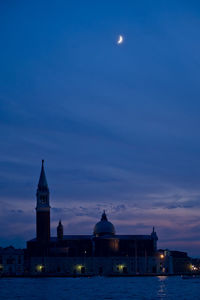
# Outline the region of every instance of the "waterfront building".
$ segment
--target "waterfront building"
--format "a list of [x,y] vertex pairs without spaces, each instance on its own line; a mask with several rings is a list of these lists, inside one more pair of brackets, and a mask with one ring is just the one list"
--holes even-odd
[[5,248],[0,247],[0,275],[20,275],[24,274],[24,250],[22,249],[15,249],[14,247],[10,246]]
[[166,249],[165,250],[159,249],[157,252],[157,273],[164,274],[180,274],[189,273],[194,270],[192,270],[192,266],[191,259],[187,254],[186,252],[176,251],[174,251]]
[[109,221],[105,211],[102,214],[101,219],[94,227],[93,232],[89,235],[64,235],[64,229],[60,220],[58,225],[56,237],[52,237],[50,233],[50,204],[49,189],[44,168],[44,161],[42,161],[42,166],[36,194],[37,199],[36,212],[36,238],[27,242],[27,252],[29,259],[29,269],[32,274],[42,273],[53,274],[66,274],[64,275],[81,274],[94,275],[98,274],[113,275],[142,274],[157,273],[157,242],[158,238],[154,228],[151,234],[147,235],[118,235],[113,224]]

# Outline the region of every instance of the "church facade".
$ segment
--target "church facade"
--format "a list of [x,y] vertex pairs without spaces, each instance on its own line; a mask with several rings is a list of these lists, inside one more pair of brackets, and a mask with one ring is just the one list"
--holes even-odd
[[148,274],[156,273],[158,268],[157,251],[157,235],[154,229],[150,235],[118,235],[113,224],[109,221],[104,210],[100,220],[94,227],[93,232],[89,235],[64,235],[63,225],[60,220],[57,229],[57,237],[52,237],[50,233],[50,205],[49,190],[44,168],[44,161],[42,161],[42,166],[37,189],[36,222],[36,238],[27,242],[27,253],[29,264],[29,270],[31,274],[68,275],[109,275],[116,276],[121,275]]

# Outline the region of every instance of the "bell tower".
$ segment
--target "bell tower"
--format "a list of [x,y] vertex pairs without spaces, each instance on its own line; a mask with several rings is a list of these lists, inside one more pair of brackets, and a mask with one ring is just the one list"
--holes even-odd
[[36,233],[37,241],[43,244],[47,243],[50,239],[50,215],[49,194],[49,190],[48,186],[44,169],[44,160],[42,160],[42,166],[36,195],[37,199],[36,212]]

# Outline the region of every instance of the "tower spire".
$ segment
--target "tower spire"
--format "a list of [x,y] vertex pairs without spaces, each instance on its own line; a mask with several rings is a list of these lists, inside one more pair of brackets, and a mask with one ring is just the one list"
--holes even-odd
[[151,238],[153,239],[154,247],[155,252],[157,249],[157,244],[158,238],[157,234],[155,230],[155,228],[153,225],[153,230],[151,234]]
[[42,164],[40,176],[38,184],[38,188],[39,190],[43,190],[48,189],[48,186],[45,173],[44,166],[44,160],[42,160]]
[[46,243],[50,238],[50,211],[49,194],[49,190],[48,186],[44,169],[44,160],[42,160],[42,164],[39,181],[38,184],[36,196],[37,196],[36,215],[36,224],[37,238],[39,242]]
[[58,240],[62,240],[63,238],[63,226],[60,219],[58,226],[57,227],[57,238]]

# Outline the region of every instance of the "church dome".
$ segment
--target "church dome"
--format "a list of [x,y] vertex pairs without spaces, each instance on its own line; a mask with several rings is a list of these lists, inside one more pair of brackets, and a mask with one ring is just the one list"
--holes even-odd
[[115,233],[115,229],[113,224],[107,220],[107,215],[106,217],[105,211],[104,211],[101,218],[101,221],[99,222],[95,225],[93,234],[96,236],[110,235],[114,235]]

